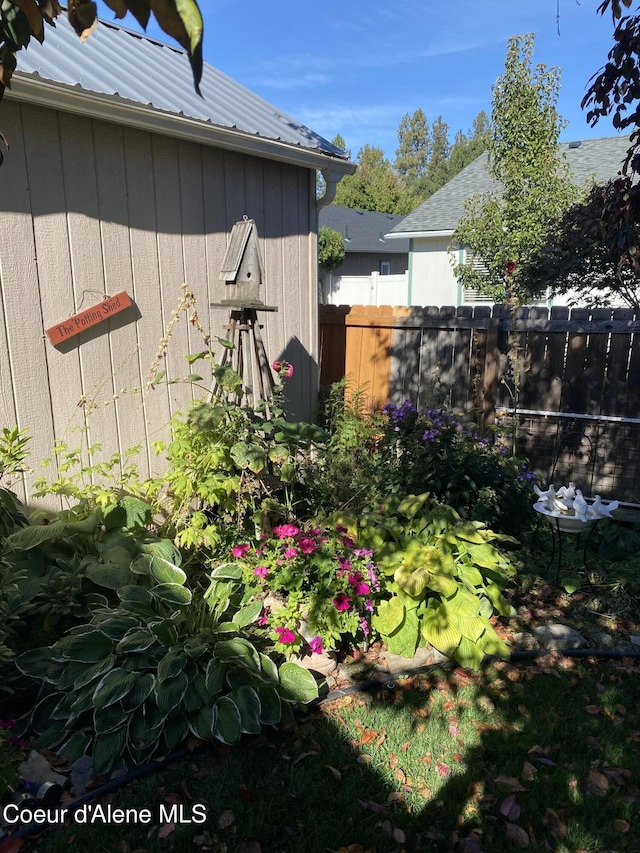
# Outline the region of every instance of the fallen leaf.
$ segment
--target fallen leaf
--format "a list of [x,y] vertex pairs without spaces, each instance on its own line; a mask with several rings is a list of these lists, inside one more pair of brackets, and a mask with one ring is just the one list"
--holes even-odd
[[528,761],[525,761],[522,768],[521,776],[522,780],[528,782],[532,781],[536,777],[537,773],[537,768]]
[[412,742],[408,741],[404,743],[403,744],[400,751],[404,753],[405,752],[410,748]]
[[527,790],[518,779],[505,775],[501,775],[495,779],[495,783],[499,790],[506,793],[510,793],[523,792]]
[[625,833],[629,831],[630,825],[626,820],[621,819],[617,819],[612,822],[614,827],[618,832]]
[[461,735],[462,734],[458,727],[454,724],[450,724],[448,728],[449,732],[452,737],[457,737]]
[[360,805],[364,808],[375,813],[384,813],[386,810],[385,806],[379,804],[373,801],[369,800],[359,800]]
[[397,768],[395,771],[395,777],[401,784],[405,784],[407,780],[407,778],[405,773],[401,768]]
[[522,849],[525,849],[529,847],[529,836],[522,827],[512,823],[506,823],[506,835],[508,839]]
[[443,762],[436,762],[435,768],[438,774],[441,778],[445,778],[449,773],[449,769],[448,765]]
[[23,839],[17,838],[11,838],[6,841],[0,845],[0,853],[18,853],[21,849],[25,843]]
[[600,706],[594,705],[588,705],[586,706],[585,707],[585,711],[591,715],[595,715],[600,714],[601,710]]
[[418,792],[422,798],[426,800],[430,800],[432,796],[432,792],[430,788],[426,786],[422,788]]
[[379,734],[379,731],[370,730],[366,730],[362,735],[360,741],[364,745],[369,744],[376,740]]
[[511,794],[503,800],[500,805],[500,812],[508,821],[514,821],[519,818],[521,811],[519,804],[517,803],[515,794]]
[[262,849],[260,843],[254,840],[248,839],[241,842],[238,849],[238,853],[262,853]]
[[221,829],[227,829],[235,823],[235,818],[234,813],[231,809],[227,809],[221,813],[218,823],[218,827]]
[[406,836],[404,832],[399,828],[394,828],[392,836],[394,841],[401,843],[406,843]]
[[158,831],[158,838],[165,838],[175,831],[176,827],[174,822],[163,824]]
[[367,765],[372,763],[372,759],[371,756],[365,754],[361,754],[357,756],[357,762],[361,764]]
[[543,821],[553,837],[558,840],[564,840],[566,833],[566,827],[555,810],[546,807]]
[[589,785],[593,792],[599,795],[603,795],[606,794],[609,788],[609,780],[605,774],[592,768],[589,772]]
[[340,770],[330,765],[324,765],[331,773],[334,777],[336,779],[341,781],[342,777]]
[[306,758],[315,756],[319,754],[317,751],[312,750],[301,754],[292,762],[292,766],[295,766]]
[[391,805],[404,805],[405,801],[404,795],[400,792],[391,792],[387,797],[387,803]]

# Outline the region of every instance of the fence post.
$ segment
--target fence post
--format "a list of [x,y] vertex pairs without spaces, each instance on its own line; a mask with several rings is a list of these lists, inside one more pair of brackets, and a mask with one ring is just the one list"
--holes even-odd
[[498,335],[500,324],[500,318],[492,317],[489,321],[486,340],[486,348],[483,383],[483,400],[482,427],[483,431],[487,431],[495,424],[495,411],[500,361],[500,353],[498,345]]

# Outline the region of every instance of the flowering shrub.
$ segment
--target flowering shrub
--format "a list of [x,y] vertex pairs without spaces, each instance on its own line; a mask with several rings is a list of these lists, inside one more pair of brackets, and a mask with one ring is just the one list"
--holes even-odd
[[391,486],[401,495],[429,491],[431,497],[452,507],[464,517],[481,521],[496,530],[520,534],[533,519],[530,505],[533,498],[532,486],[535,475],[526,460],[511,457],[505,448],[496,443],[493,436],[480,436],[476,426],[443,409],[428,409],[421,413],[410,400],[397,405],[389,404],[382,409],[387,419],[382,442],[389,456]]
[[373,561],[373,550],[359,547],[347,534],[346,529],[340,526],[325,532],[318,528],[306,529],[291,523],[277,526],[255,546],[245,543],[237,544],[230,552],[242,567],[243,583],[264,601],[258,625],[268,628],[277,647],[286,654],[305,652],[318,653],[335,648],[343,642],[351,645],[363,643],[370,633],[370,616],[380,589],[377,566]]

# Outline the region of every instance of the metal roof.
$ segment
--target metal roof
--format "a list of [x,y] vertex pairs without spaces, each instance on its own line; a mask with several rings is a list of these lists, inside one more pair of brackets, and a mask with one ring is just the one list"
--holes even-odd
[[409,253],[409,240],[394,239],[386,241],[385,236],[393,226],[402,221],[404,217],[399,215],[348,208],[332,204],[320,210],[319,215],[319,226],[330,228],[340,233],[344,239],[346,252],[395,253]]
[[[488,153],[485,152],[455,176],[392,229],[390,233],[397,234],[442,231],[451,233],[456,227],[464,212],[464,201],[473,195],[499,190],[501,185],[487,173]],[[603,183],[616,177],[621,168],[629,146],[629,137],[617,136],[560,144],[560,150],[565,155],[576,184],[581,185],[593,180],[597,183]]]
[[209,64],[204,63],[201,85],[202,98],[195,92],[188,56],[183,50],[100,19],[96,29],[85,42],[80,41],[64,15],[56,19],[56,27],[46,26],[44,44],[32,39],[28,48],[17,55],[18,67],[6,96],[29,101],[34,88],[28,84],[35,81],[82,95],[100,96],[113,102],[143,108],[151,112],[183,117],[211,127],[231,130],[262,139],[275,141],[346,162],[345,153],[331,143]]

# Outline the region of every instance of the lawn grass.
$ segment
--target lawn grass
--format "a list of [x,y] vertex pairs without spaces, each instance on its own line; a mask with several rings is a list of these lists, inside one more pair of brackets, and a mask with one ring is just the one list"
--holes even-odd
[[[151,809],[155,819],[149,826],[72,826],[51,831],[33,843],[33,849],[47,853],[60,853],[71,848],[96,853],[212,850],[242,853],[356,851],[455,851],[497,853],[519,850],[640,852],[640,772],[637,747],[640,740],[640,668],[631,660],[601,662],[548,657],[523,665],[497,664],[478,674],[443,670],[399,680],[395,685],[326,702],[294,725],[265,737],[248,739],[235,749],[210,748],[108,796],[113,806]],[[182,804],[188,816],[194,803],[206,804],[207,818],[203,825],[162,823],[157,817],[160,805]]]

